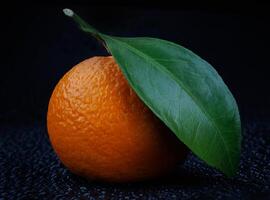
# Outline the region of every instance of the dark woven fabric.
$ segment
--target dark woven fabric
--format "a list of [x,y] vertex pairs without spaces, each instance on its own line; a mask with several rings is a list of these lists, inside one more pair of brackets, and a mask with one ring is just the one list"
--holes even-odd
[[173,175],[165,180],[160,180],[142,183],[124,184],[109,184],[89,182],[73,174],[62,165],[53,151],[48,138],[45,124],[31,124],[24,125],[4,124],[0,126],[0,199],[106,199],[270,199],[270,121],[251,121],[244,125],[243,140],[243,144],[240,168],[236,177],[232,178],[227,178],[214,169],[208,166],[191,154],[186,161]]

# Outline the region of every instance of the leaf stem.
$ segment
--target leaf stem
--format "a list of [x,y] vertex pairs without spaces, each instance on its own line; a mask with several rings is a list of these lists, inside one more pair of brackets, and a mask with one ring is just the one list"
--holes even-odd
[[110,53],[107,47],[105,42],[102,38],[102,35],[104,35],[81,18],[72,10],[68,8],[66,8],[62,10],[66,16],[70,17],[78,24],[80,29],[85,32],[88,33],[89,33],[93,36],[100,42],[102,43],[102,44],[106,49],[109,53]]
[[64,14],[69,17],[70,17],[79,25],[80,29],[81,29],[85,32],[91,33],[91,34],[95,35],[99,35],[100,33],[99,31],[90,25],[77,15],[75,12],[68,8],[64,8],[66,9],[63,9]]

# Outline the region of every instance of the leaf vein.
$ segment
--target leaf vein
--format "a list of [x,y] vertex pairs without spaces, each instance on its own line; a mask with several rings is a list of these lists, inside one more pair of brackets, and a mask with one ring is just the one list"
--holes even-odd
[[111,39],[119,43],[125,44],[124,46],[128,49],[144,59],[152,63],[153,66],[157,66],[160,70],[164,72],[168,75],[181,86],[184,91],[189,95],[194,102],[200,109],[203,113],[208,119],[212,125],[217,131],[214,133],[218,134],[222,141],[222,142],[224,145],[225,151],[232,171],[233,167],[232,162],[229,155],[230,155],[229,152],[227,145],[220,130],[216,124],[214,120],[206,111],[203,105],[201,105],[195,96],[186,88],[182,82],[175,77],[175,75],[168,70],[160,63],[156,60],[148,56],[148,55],[127,43],[117,39],[114,39],[117,37],[108,37]]

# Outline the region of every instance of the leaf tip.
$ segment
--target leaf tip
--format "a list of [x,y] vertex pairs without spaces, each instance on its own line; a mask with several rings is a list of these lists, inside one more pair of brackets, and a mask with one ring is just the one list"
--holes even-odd
[[237,172],[238,171],[232,171],[228,172],[227,170],[227,172],[223,171],[223,173],[227,176],[225,177],[232,178],[235,176],[236,176]]
[[221,170],[220,168],[220,170],[229,178],[231,178],[237,175],[238,167],[239,167],[239,163],[233,167],[229,169],[228,168],[226,169]]
[[71,9],[67,8],[63,9],[64,14],[69,17],[73,17],[74,13]]

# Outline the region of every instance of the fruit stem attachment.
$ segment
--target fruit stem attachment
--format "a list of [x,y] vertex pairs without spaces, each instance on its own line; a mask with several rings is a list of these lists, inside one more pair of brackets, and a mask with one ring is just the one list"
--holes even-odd
[[63,11],[66,16],[70,17],[78,24],[80,29],[85,32],[88,33],[89,33],[93,36],[99,41],[100,41],[107,50],[109,52],[107,47],[104,41],[101,36],[103,34],[93,27],[86,22],[81,18],[72,10],[68,8],[63,9]]

